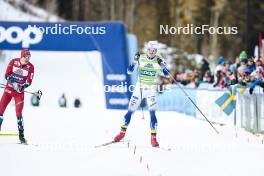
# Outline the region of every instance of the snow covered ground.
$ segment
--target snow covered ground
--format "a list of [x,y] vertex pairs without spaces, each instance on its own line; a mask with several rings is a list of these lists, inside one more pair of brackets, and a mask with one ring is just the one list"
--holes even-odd
[[[157,112],[159,122],[158,131],[158,139],[162,147],[168,147],[172,149],[169,151],[150,147],[149,120],[149,116],[143,119],[140,111],[134,115],[128,130],[125,140],[130,140],[128,147],[128,143],[119,143],[100,148],[94,148],[94,146],[112,140],[114,136],[118,133],[125,111],[109,110],[101,110],[85,108],[77,109],[70,108],[62,109],[46,107],[35,108],[31,107],[26,107],[24,112],[25,122],[26,136],[31,144],[36,144],[39,146],[28,146],[16,144],[18,141],[17,137],[0,137],[0,157],[1,175],[6,176],[21,176],[36,175],[41,176],[54,175],[62,175],[66,176],[75,175],[82,176],[87,175],[106,176],[104,175],[123,176],[139,176],[143,175],[160,176],[191,175],[198,175],[205,176],[213,175],[262,176],[264,173],[264,146],[259,139],[252,135],[241,130],[237,130],[237,137],[233,127],[221,126],[215,126],[221,132],[218,136],[206,122],[202,121],[173,112]],[[10,106],[7,110],[3,127],[3,133],[9,133],[16,132],[16,121],[14,115],[14,107]]]

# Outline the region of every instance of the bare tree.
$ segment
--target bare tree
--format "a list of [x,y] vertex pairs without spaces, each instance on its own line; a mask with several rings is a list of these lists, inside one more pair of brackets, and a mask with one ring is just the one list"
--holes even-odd
[[127,0],[126,1],[126,8],[125,13],[126,11],[125,18],[125,22],[127,25],[128,32],[133,32],[134,25],[135,19],[135,8],[137,4],[137,0],[131,0],[133,1]]
[[115,19],[116,21],[115,7],[115,0],[110,0],[110,20],[114,21]]

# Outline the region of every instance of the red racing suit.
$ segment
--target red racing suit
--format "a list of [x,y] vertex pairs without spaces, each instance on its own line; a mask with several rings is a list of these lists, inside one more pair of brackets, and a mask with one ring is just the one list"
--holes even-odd
[[[22,112],[24,104],[24,92],[19,92],[15,90],[14,89],[13,84],[10,82],[14,82],[17,83],[20,87],[24,87],[25,88],[31,85],[34,75],[34,66],[29,62],[23,65],[20,61],[20,58],[15,58],[10,61],[7,68],[5,73],[5,77],[7,80],[6,87],[2,96],[0,103],[0,115],[1,117],[4,113],[7,106],[10,102],[13,97],[15,101],[16,113],[17,118],[18,117],[22,117]],[[12,77],[12,81],[10,81],[11,79]]]

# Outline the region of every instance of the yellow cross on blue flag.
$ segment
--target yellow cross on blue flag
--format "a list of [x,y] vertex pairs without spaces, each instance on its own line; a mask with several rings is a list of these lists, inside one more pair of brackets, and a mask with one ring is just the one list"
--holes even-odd
[[228,87],[225,93],[214,102],[226,113],[224,114],[230,115],[232,113],[236,106],[236,97],[237,93],[243,93],[245,91],[246,87],[239,84],[235,84],[237,85],[232,85]]

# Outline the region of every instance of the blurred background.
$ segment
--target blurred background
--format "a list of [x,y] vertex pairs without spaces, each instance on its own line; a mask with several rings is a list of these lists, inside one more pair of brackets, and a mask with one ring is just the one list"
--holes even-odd
[[[233,61],[241,50],[246,50],[249,55],[253,57],[255,45],[258,45],[258,38],[259,32],[263,32],[264,22],[264,2],[257,0],[168,0],[80,0],[73,0],[69,1],[59,0],[52,0],[48,1],[42,0],[25,0],[28,2],[44,9],[51,13],[56,15],[65,20],[74,21],[121,21],[125,23],[127,28],[127,32],[137,35],[139,47],[142,48],[145,42],[151,40],[157,40],[171,47],[176,48],[181,52],[194,53],[198,53],[207,57],[212,55],[215,63],[219,55],[221,55],[229,60]],[[212,26],[237,26],[239,33],[236,35],[212,35],[207,34],[203,35],[160,35],[159,29],[160,25],[179,26],[184,26],[188,24],[194,24],[198,26],[205,24]]]
[[[111,42],[112,38],[120,41],[114,34],[110,40],[98,39],[99,43],[109,42],[106,47],[99,46],[94,40],[84,43],[80,43],[80,46],[95,45],[93,51],[49,51],[42,51],[32,46],[33,57],[32,61],[36,66],[36,75],[32,89],[42,88],[47,96],[43,96],[42,105],[52,106],[57,104],[58,97],[68,98],[71,106],[77,101],[80,107],[98,107],[114,109],[126,109],[130,94],[121,90],[111,90],[115,95],[104,94],[103,86],[109,83],[117,85],[125,81],[129,84],[135,84],[137,77],[136,73],[130,77],[126,75],[126,67],[132,61],[135,51],[146,52],[146,42],[150,40],[157,40],[159,44],[159,54],[165,59],[172,75],[171,79],[160,75],[159,82],[161,89],[159,96],[159,110],[171,110],[194,116],[198,116],[195,109],[178,90],[175,80],[182,85],[205,112],[212,117],[217,112],[221,117],[228,118],[214,102],[224,91],[232,85],[241,84],[247,86],[247,93],[252,95],[254,93],[262,93],[263,81],[263,54],[264,2],[257,0],[145,0],[74,0],[70,1],[58,0],[0,0],[0,20],[4,22],[26,22],[57,23],[74,23],[83,22],[83,24],[107,24],[114,25],[119,24],[124,27],[125,32],[121,39],[126,41],[120,44],[121,55],[106,55],[103,50],[115,52],[111,47],[116,45],[116,41]],[[184,26],[191,24],[196,26],[207,25],[214,27],[237,27],[239,33],[222,35],[216,34],[160,34],[160,25],[167,25],[171,27]],[[0,72],[2,76],[9,59],[19,56],[17,50],[0,50],[1,67]],[[79,87],[68,86],[69,81],[63,81],[60,77],[66,77],[70,80],[74,80],[74,85],[83,85]],[[58,69],[60,62],[57,58],[64,58],[63,68]],[[212,112],[206,107],[208,103],[212,103]],[[170,88],[174,90],[173,94],[165,91]],[[201,99],[204,95],[208,95],[207,101]],[[69,70],[77,73],[74,75],[70,74]],[[66,45],[62,42],[55,45]],[[49,78],[44,84],[45,77]],[[61,85],[54,88],[54,84]],[[78,37],[74,37],[69,40],[74,40]],[[77,68],[72,68],[73,64]],[[143,101],[142,106],[146,106]],[[119,66],[119,70],[115,68]],[[232,113],[232,117],[236,116]]]

